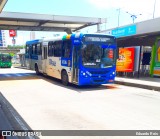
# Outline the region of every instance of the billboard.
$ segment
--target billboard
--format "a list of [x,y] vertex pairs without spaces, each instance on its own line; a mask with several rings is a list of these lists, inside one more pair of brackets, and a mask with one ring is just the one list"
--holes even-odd
[[152,55],[151,70],[151,75],[158,76],[160,76],[160,38],[157,38],[156,42],[152,49]]
[[4,46],[3,45],[3,40],[2,35],[2,31],[0,29],[0,47]]
[[117,60],[116,67],[116,71],[121,72],[133,72],[134,70],[134,62],[135,48],[119,48],[119,58]]

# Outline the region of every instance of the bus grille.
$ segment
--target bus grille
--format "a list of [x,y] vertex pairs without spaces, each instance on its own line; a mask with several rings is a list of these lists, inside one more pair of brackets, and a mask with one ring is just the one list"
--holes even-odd
[[92,74],[106,74],[110,71],[88,71]]
[[104,79],[95,79],[92,81],[97,82],[104,82],[106,80]]

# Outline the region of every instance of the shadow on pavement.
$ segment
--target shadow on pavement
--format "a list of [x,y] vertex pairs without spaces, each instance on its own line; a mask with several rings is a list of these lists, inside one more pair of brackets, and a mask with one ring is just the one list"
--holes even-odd
[[40,75],[42,79],[46,81],[55,85],[57,85],[61,87],[63,87],[71,90],[76,91],[80,93],[82,92],[80,91],[87,91],[100,90],[113,89],[117,89],[118,87],[118,85],[113,84],[99,85],[90,85],[80,86],[72,84],[67,85],[69,86],[64,86],[61,81],[62,80],[58,79],[48,76],[42,75]]
[[31,80],[35,79],[39,79],[39,75],[38,77],[35,73],[1,73],[0,76],[0,81],[7,80],[26,80],[30,79]]

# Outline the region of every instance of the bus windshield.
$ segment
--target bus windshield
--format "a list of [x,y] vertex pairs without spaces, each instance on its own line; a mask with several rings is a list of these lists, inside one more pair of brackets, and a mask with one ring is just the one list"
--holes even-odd
[[82,48],[82,63],[84,67],[97,68],[105,68],[113,66],[115,63],[115,56],[116,50],[112,48],[108,47],[104,48],[99,45],[95,43],[94,44],[90,43],[88,44],[84,44]]

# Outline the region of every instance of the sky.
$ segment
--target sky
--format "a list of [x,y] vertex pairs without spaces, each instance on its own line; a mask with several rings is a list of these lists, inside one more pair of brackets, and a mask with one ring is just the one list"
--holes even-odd
[[[76,16],[89,17],[106,18],[108,22],[102,25],[101,26],[101,30],[104,30],[114,28],[118,26],[121,26],[134,23],[133,22],[133,18],[131,18],[131,15],[136,15],[137,17],[134,22],[139,22],[155,18],[160,17],[159,7],[160,5],[160,0],[8,0],[3,10],[4,11],[13,12],[34,13],[44,14],[57,15]],[[17,40],[16,42],[20,44],[25,43],[26,40],[30,38],[30,35],[29,37],[30,32],[20,31],[17,32],[18,35],[16,39]],[[36,35],[37,38],[52,36],[53,36],[54,32],[37,32]],[[90,27],[85,29],[81,30],[81,32],[87,32],[92,33],[96,31],[96,27]],[[11,39],[9,39],[8,43],[11,43]]]

